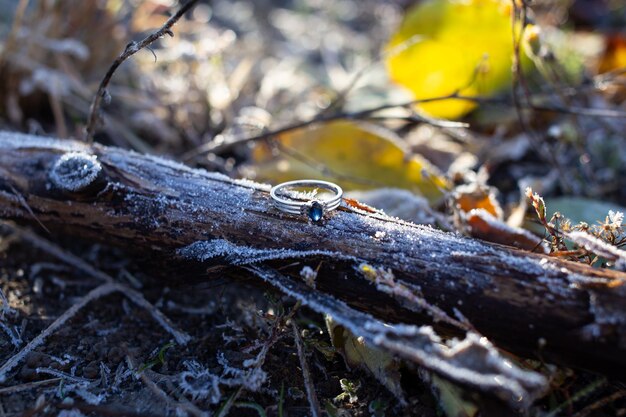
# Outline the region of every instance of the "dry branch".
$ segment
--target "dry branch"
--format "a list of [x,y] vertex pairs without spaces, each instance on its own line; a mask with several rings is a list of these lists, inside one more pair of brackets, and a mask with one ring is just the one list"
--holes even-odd
[[147,47],[155,41],[165,35],[174,36],[171,29],[176,22],[197,3],[198,0],[189,0],[172,16],[170,17],[160,29],[150,34],[139,42],[130,42],[125,49],[116,59],[107,71],[100,84],[92,102],[85,133],[85,141],[91,142],[97,126],[99,118],[100,104],[108,95],[107,88],[113,75],[119,66],[126,60],[139,51]]
[[[239,181],[158,158],[104,146],[0,132],[0,217],[37,225],[38,220],[50,229],[155,255],[159,258],[216,265],[245,265],[299,260],[301,266],[315,266],[324,259],[311,294],[326,295],[325,302],[343,300],[354,314],[362,312],[381,321],[425,324],[429,319],[428,312],[389,291],[378,291],[376,285],[398,285],[449,314],[466,317],[474,328],[498,345],[516,353],[623,377],[626,366],[626,274],[617,271],[593,269],[587,266],[493,245],[386,217],[382,214],[362,213],[343,206],[321,225],[309,224],[305,218],[278,213],[269,202],[269,186],[247,181]],[[383,333],[378,336],[361,325],[362,330],[369,331],[373,342],[402,356],[423,355],[418,345],[412,353]],[[278,275],[273,269],[258,265],[248,269],[271,283],[273,278],[303,286],[300,276],[287,270]],[[359,265],[389,268],[393,275],[377,284],[360,272]],[[459,330],[439,321],[436,328],[454,333]],[[308,297],[299,291],[304,303]]]

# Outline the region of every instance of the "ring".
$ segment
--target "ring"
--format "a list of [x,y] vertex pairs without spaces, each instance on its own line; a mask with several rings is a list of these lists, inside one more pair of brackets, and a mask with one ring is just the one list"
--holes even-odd
[[[343,193],[342,188],[335,184],[327,181],[305,179],[305,180],[288,181],[275,186],[271,189],[270,195],[276,208],[286,213],[307,215],[313,222],[319,222],[323,217],[325,213],[333,210],[340,206]],[[308,187],[321,188],[333,192],[333,195],[327,199],[310,199],[306,201],[299,200],[307,200],[307,195],[303,193],[298,193],[293,191],[288,193],[286,188],[298,188],[300,187]]]

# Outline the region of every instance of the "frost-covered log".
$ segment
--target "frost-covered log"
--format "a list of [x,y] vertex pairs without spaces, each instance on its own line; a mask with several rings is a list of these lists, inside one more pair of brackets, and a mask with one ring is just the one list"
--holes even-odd
[[[285,278],[315,286],[317,292],[330,295],[377,318],[393,322],[424,324],[433,318],[437,329],[454,333],[456,327],[471,326],[499,346],[516,353],[623,377],[626,366],[626,273],[595,269],[582,265],[486,243],[345,206],[332,213],[322,224],[311,224],[306,218],[276,212],[269,200],[269,186],[194,169],[167,160],[110,147],[0,132],[0,217],[36,225],[40,223],[51,230],[95,240],[168,259],[212,265],[291,264],[298,260],[297,271],[282,270]],[[237,274],[250,272],[242,267]]]

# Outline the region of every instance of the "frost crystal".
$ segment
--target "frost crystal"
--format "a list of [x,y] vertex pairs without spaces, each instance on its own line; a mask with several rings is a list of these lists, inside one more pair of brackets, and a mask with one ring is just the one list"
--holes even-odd
[[83,413],[76,409],[71,409],[69,410],[61,410],[57,416],[58,417],[86,417]]
[[219,382],[220,378],[209,371],[194,361],[193,363],[185,364],[189,370],[183,372],[179,375],[180,385],[184,393],[188,394],[194,399],[208,399],[210,403],[215,404],[219,402],[221,398],[221,392],[219,388]]
[[609,220],[610,222],[612,227],[617,229],[622,227],[623,219],[624,219],[624,215],[622,212],[610,210],[608,214]]
[[304,266],[300,272],[300,275],[308,286],[315,288],[315,281],[317,277],[317,272],[315,271],[310,267],[308,266]]
[[566,236],[578,245],[589,251],[601,256],[612,261],[622,263],[626,261],[626,251],[617,248],[594,236],[582,231],[574,231],[566,234]]
[[218,354],[218,361],[223,368],[221,376],[215,375],[196,361],[187,361],[183,364],[189,369],[179,374],[179,383],[184,392],[196,399],[208,399],[210,403],[215,404],[219,402],[221,398],[221,394],[220,385],[231,387],[241,386],[252,392],[258,391],[267,380],[267,373],[261,369],[257,360],[252,360],[244,363],[244,369],[235,368],[230,365],[223,354]]

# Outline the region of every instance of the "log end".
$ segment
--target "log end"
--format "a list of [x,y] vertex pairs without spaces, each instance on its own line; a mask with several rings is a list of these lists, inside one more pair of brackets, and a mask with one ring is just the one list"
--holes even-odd
[[99,188],[97,184],[102,183],[103,178],[102,167],[96,156],[83,152],[68,152],[58,158],[52,167],[49,174],[49,179],[55,187],[65,192],[72,193],[81,193],[91,191],[95,191],[94,188]]

